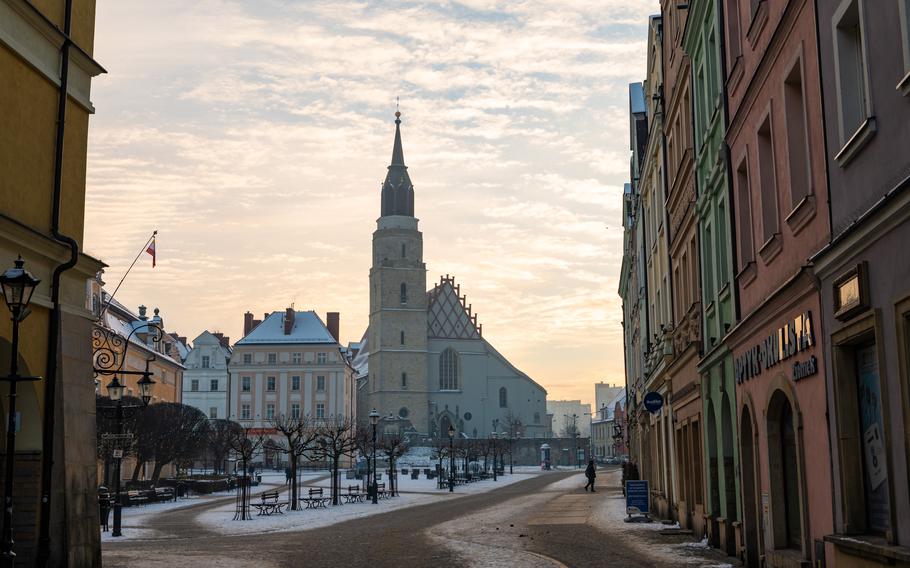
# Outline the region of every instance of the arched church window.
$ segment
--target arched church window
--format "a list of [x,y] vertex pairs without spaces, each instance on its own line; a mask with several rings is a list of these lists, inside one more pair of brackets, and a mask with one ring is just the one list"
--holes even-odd
[[407,303],[407,287],[406,283],[401,283],[400,288],[400,303],[405,304]]
[[457,352],[449,347],[440,354],[439,361],[439,390],[457,390],[459,387],[459,361]]
[[499,389],[499,406],[503,408],[507,407],[508,403],[507,398],[507,390],[504,386]]

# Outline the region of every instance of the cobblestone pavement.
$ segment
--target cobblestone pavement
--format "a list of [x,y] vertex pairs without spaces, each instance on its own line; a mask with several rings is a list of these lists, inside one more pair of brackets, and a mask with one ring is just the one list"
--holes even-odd
[[[165,540],[107,542],[102,546],[105,567],[191,566],[196,567],[342,567],[398,568],[496,566],[523,568],[527,566],[571,567],[576,568],[602,566],[655,567],[655,561],[642,555],[640,547],[626,541],[622,532],[604,532],[586,520],[592,507],[618,489],[601,486],[597,495],[587,494],[570,481],[548,488],[552,483],[580,474],[576,471],[541,475],[488,492],[402,509],[307,531],[233,536],[217,535],[195,525],[193,517],[211,504],[158,516],[154,528],[179,536]],[[679,563],[658,565],[692,566],[693,562],[681,559]]]

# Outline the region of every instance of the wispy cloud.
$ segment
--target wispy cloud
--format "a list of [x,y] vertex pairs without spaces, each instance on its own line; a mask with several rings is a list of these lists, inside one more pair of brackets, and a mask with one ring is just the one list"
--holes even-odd
[[378,190],[390,156],[395,96],[401,96],[405,155],[416,190],[430,284],[440,274],[456,274],[479,314],[487,337],[518,366],[551,390],[550,396],[592,398],[592,381],[622,379],[620,317],[616,291],[621,241],[618,225],[621,189],[628,171],[626,84],[643,76],[647,15],[658,9],[656,0],[544,0],[403,2],[321,2],[201,0],[197,2],[123,0],[99,5],[95,56],[110,72],[96,80],[90,136],[86,248],[110,264],[105,279],[116,284],[151,230],[159,229],[159,267],[137,266],[118,296],[125,304],[159,305],[169,328],[191,336],[213,328],[238,338],[245,309],[257,313],[285,308],[292,301],[300,308],[341,311],[345,338],[356,341],[366,326],[371,235],[378,212]]

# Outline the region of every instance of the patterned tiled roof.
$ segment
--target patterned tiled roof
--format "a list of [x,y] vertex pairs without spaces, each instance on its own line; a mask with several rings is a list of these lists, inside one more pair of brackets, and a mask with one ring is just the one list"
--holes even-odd
[[471,305],[466,303],[466,296],[460,296],[460,285],[456,284],[454,278],[446,275],[428,293],[428,334],[429,338],[446,339],[481,339],[482,325],[478,327],[476,314],[472,314]]

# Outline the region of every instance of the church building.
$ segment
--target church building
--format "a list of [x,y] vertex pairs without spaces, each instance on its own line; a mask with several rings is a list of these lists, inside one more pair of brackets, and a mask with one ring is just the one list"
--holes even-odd
[[514,437],[545,437],[549,432],[546,413],[546,390],[513,365],[483,338],[481,326],[453,276],[444,276],[427,292],[422,236],[414,212],[414,188],[404,162],[400,128],[400,113],[396,112],[396,129],[391,163],[381,190],[381,215],[373,234],[369,326],[354,364],[358,374],[358,416],[365,417],[374,408],[381,414],[383,427],[391,426],[431,437],[445,437],[451,424],[460,437],[487,437],[493,432],[505,432]]

